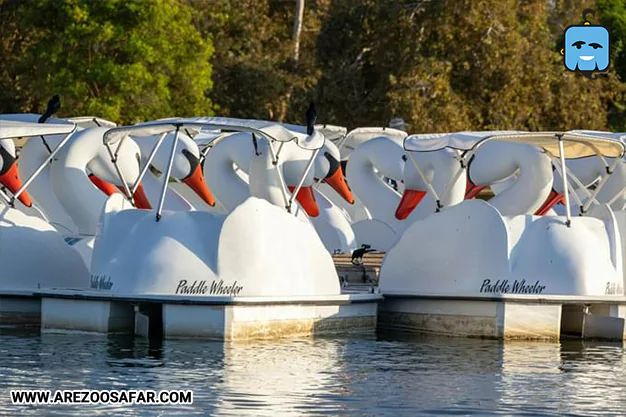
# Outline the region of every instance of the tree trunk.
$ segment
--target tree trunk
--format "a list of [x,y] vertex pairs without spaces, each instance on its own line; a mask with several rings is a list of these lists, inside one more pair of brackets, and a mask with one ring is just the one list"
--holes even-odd
[[[298,65],[300,48],[300,39],[303,23],[305,0],[296,0],[296,7],[294,19],[294,24],[292,34],[292,39],[294,46],[291,61],[291,72],[296,74]],[[288,88],[280,107],[278,118],[279,122],[284,122],[287,115],[289,105],[294,88],[292,83]]]
[[292,39],[294,43],[294,48],[292,58],[295,66],[299,59],[300,37],[302,29],[304,12],[305,0],[296,0],[296,7],[294,23],[292,35]]

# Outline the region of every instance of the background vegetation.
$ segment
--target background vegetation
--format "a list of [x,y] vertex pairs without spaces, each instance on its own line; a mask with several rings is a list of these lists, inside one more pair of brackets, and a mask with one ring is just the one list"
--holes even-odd
[[[392,117],[403,117],[410,125],[410,132],[432,132],[471,129],[570,129],[577,128],[626,130],[626,0],[297,0],[305,4],[300,35],[295,35],[296,0],[0,0],[0,112],[42,112],[50,95],[61,94],[63,115],[96,115],[123,123],[175,116],[218,115],[302,123],[308,102],[315,101],[319,114],[318,121],[348,126],[386,125]],[[565,70],[560,53],[566,26],[582,23],[581,11],[588,7],[598,11],[592,21],[609,27],[612,38],[612,64],[610,73],[593,81]],[[299,52],[294,54],[295,37],[299,38]]]

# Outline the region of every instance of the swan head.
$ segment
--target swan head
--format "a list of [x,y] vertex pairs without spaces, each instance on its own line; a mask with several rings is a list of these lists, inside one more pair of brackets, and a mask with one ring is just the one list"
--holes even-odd
[[[427,193],[427,187],[413,162],[409,161],[406,155],[402,157],[405,161],[403,175],[405,188],[395,213],[395,217],[399,220],[403,220],[407,218],[423,199]],[[417,160],[419,156],[415,156]]]
[[[116,169],[109,156],[106,148],[102,147],[94,158],[87,162],[86,168],[90,173],[88,176],[92,183],[103,192],[108,195],[115,193],[118,189],[123,192],[124,188]],[[113,150],[117,149],[117,165],[122,173],[126,182],[128,187],[132,187],[134,181],[138,178],[140,171],[141,156],[140,149],[132,139],[128,138],[121,143],[118,150],[118,143],[111,144]],[[144,209],[150,209],[152,208],[143,187],[140,182],[133,196],[137,208]]]
[[[413,152],[406,156],[407,161],[404,170],[405,189],[400,203],[396,212],[396,219],[405,220],[419,204],[421,213],[416,214],[417,218],[439,210],[443,206],[449,206],[458,204],[464,200],[466,184],[465,172],[460,167],[456,151],[448,148],[427,152]],[[433,191],[432,195],[425,199],[428,191]]]
[[317,155],[315,162],[315,179],[326,183],[332,188],[345,200],[350,204],[354,204],[354,197],[345,177],[343,168],[340,162],[340,153],[335,144],[326,139],[324,146]]
[[[172,165],[171,176],[181,181],[189,187],[205,202],[210,206],[214,206],[216,201],[214,196],[206,184],[200,158],[200,151],[196,143],[185,134],[180,133],[177,144]],[[153,159],[151,164],[153,169],[161,173],[166,172],[170,157],[171,147],[175,134],[170,132],[164,140]],[[147,160],[153,148],[156,144],[158,137],[150,137],[150,139],[146,138],[136,138],[136,142],[140,146],[143,160]]]
[[468,164],[467,175],[470,182],[479,186],[490,186],[495,183],[501,182],[518,172],[517,178],[512,186],[494,196],[490,203],[500,210],[503,215],[528,214],[545,214],[555,204],[562,200],[562,196],[553,190],[553,170],[550,158],[539,148],[531,144],[513,143],[495,140],[486,143],[479,148]]
[[[299,183],[312,155],[312,151],[307,149],[300,148],[296,143],[292,141],[284,144],[279,156],[279,163],[285,184],[292,194]],[[295,198],[298,203],[310,218],[319,216],[320,210],[314,196],[313,187],[314,178],[315,174],[313,166],[304,178],[301,186]],[[258,156],[270,154],[266,140],[257,138],[252,134],[253,147],[254,155]]]
[[[16,160],[15,143],[10,139],[0,140],[0,183],[12,193],[16,193],[22,186],[22,181],[18,169]],[[32,201],[28,193],[25,191],[20,194],[18,198],[25,206],[30,207],[32,206]]]

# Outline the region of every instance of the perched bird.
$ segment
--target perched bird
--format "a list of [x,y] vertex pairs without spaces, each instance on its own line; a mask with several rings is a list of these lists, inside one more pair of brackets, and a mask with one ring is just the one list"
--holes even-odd
[[306,113],[306,118],[307,134],[310,135],[313,133],[315,124],[317,119],[317,114],[314,103],[312,101]]
[[38,119],[38,123],[45,123],[46,120],[60,109],[61,105],[59,95],[55,95],[48,101],[46,112]]
[[353,265],[358,266],[362,264],[362,260],[363,256],[367,253],[377,251],[374,249],[369,249],[372,247],[369,245],[363,244],[361,248],[357,249],[352,252],[351,261]]

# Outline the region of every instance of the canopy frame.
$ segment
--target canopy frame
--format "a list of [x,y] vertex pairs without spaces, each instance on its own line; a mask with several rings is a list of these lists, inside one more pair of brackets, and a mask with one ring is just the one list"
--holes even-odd
[[353,136],[360,133],[367,133],[366,130],[379,130],[379,132],[369,132],[371,138],[364,141],[366,141],[378,137],[393,137],[399,132],[405,133],[404,134],[402,139],[405,139],[408,135],[404,132],[398,129],[393,128],[391,127],[384,126],[380,127],[362,127],[356,128],[348,132],[347,130],[340,139],[332,140],[335,142],[338,149],[340,153],[343,148],[349,139]]
[[[4,191],[0,190],[0,194],[6,201],[9,206],[13,208],[15,207],[15,203],[19,196],[23,193],[50,162],[55,158],[58,153],[67,143],[76,131],[77,127],[76,123],[71,123],[72,129],[65,133],[49,133],[45,135],[41,135],[41,133],[36,133],[20,136],[23,137],[31,137],[40,136],[43,140],[44,136],[62,134],[66,135],[52,151],[45,143],[49,151],[49,154],[46,158],[24,182],[20,188],[14,193],[12,197],[9,197]],[[27,123],[34,126],[38,124],[35,123]],[[9,140],[9,137],[5,138]]]
[[[624,155],[625,145],[619,141],[587,134],[571,132],[534,132],[530,133],[522,132],[519,133],[491,134],[479,139],[470,147],[464,150],[459,154],[460,149],[448,146],[433,150],[425,150],[420,152],[428,152],[441,150],[447,148],[455,149],[460,166],[459,170],[455,173],[453,181],[447,186],[443,196],[447,196],[451,186],[468,166],[471,159],[482,145],[492,140],[522,139],[519,143],[531,144],[540,148],[550,156],[559,158],[560,171],[565,198],[566,212],[566,226],[571,228],[571,209],[569,195],[569,183],[567,179],[568,170],[565,162],[566,158],[564,146],[565,140],[578,143],[592,150],[605,166],[607,173],[603,175],[597,187],[584,204],[576,194],[581,206],[581,216],[585,213],[594,201],[598,194],[614,171],[617,164]],[[441,199],[424,173],[420,165],[412,154],[419,151],[406,148],[406,141],[409,136],[404,140],[404,147],[416,168],[418,173],[437,202],[436,213],[442,208]],[[615,161],[609,165],[600,149],[592,141],[610,141],[621,150],[620,155],[615,157]],[[554,155],[543,145],[533,142],[531,138],[546,137],[554,136],[558,143],[558,155]],[[508,140],[515,143],[519,141]]]
[[[228,124],[201,120],[188,122],[183,119],[167,119],[159,121],[118,128],[112,128],[104,134],[103,142],[106,145],[117,173],[124,186],[126,197],[133,203],[132,197],[146,173],[151,162],[168,133],[174,132],[175,136],[170,151],[168,165],[163,176],[163,183],[156,212],[156,222],[161,219],[170,176],[181,129],[183,129],[188,136],[193,137],[185,127],[192,126],[198,129],[198,134],[202,129],[224,130],[230,132],[244,132],[251,133],[254,140],[258,135],[266,140],[272,160],[272,164],[281,184],[281,191],[284,202],[284,206],[288,213],[292,213],[292,209],[294,201],[312,167],[317,156],[323,145],[313,149],[305,148],[311,151],[311,155],[294,191],[290,196],[281,170],[279,166],[280,151],[286,140],[279,140],[267,131],[242,124],[237,124],[235,119],[230,119]],[[139,175],[133,184],[132,189],[128,187],[123,174],[118,165],[117,154],[123,141],[135,131],[139,131],[146,127],[162,127],[159,139],[153,148],[145,165],[141,170]],[[119,143],[114,153],[111,147],[112,142],[110,138],[111,134],[121,132],[125,133],[119,138]],[[278,151],[274,147],[275,142],[279,142]],[[136,140],[141,140],[141,136],[132,136]],[[311,136],[319,133],[314,131]],[[274,125],[268,121],[268,125]],[[296,140],[295,136],[290,140]]]
[[[626,185],[624,185],[624,187],[615,194],[607,203],[609,206],[616,202],[619,197],[623,194],[626,193]],[[622,210],[626,209],[626,204],[625,206],[620,209]]]

